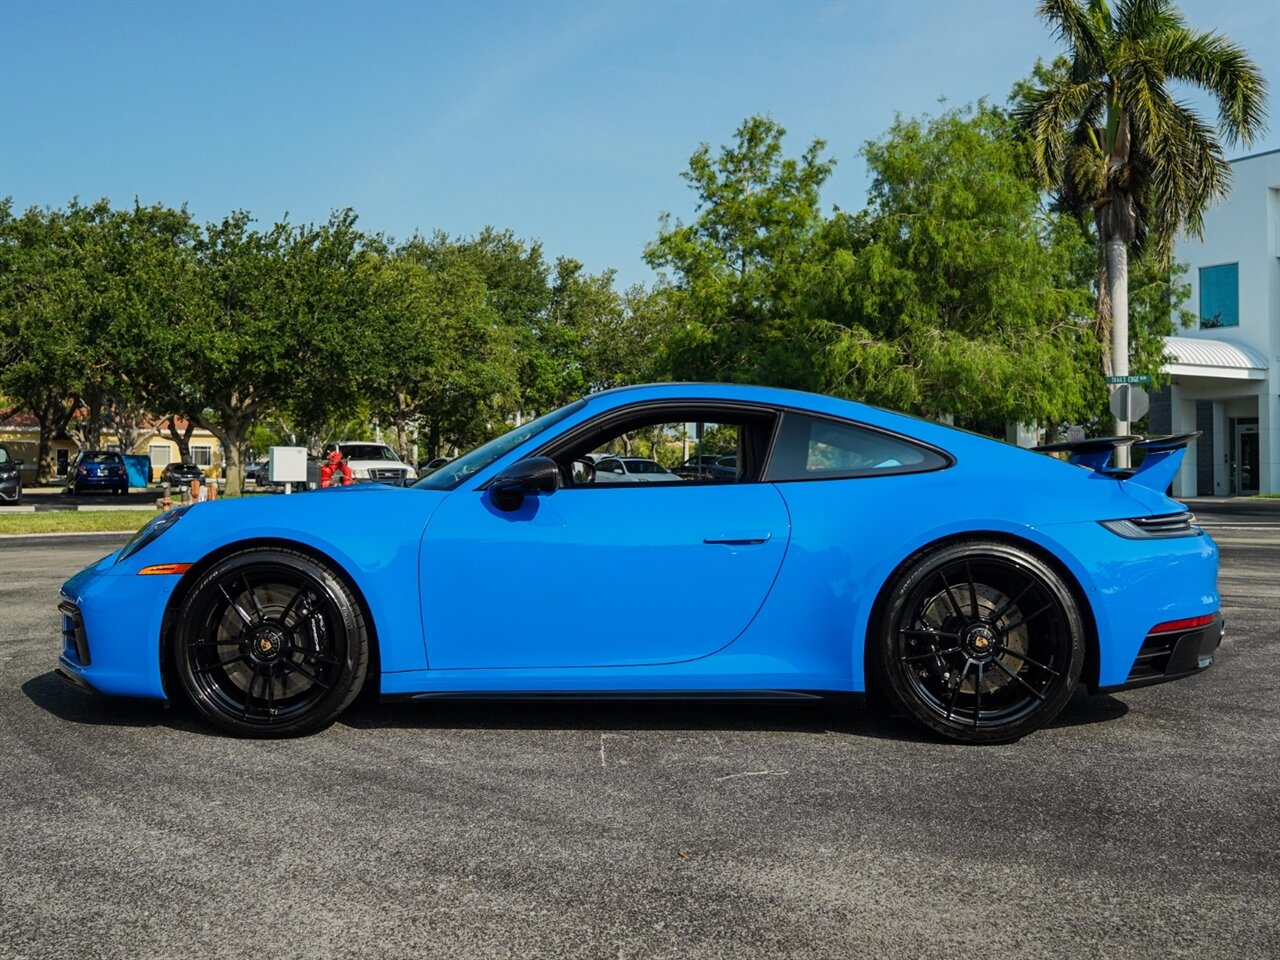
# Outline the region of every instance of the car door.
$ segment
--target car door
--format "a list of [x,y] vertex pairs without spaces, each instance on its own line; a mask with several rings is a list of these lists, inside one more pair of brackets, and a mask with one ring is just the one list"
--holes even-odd
[[423,621],[431,669],[618,667],[686,661],[711,654],[734,641],[751,622],[767,596],[785,555],[790,535],[789,516],[777,488],[765,483],[711,485],[618,483],[566,488],[549,495],[529,496],[518,510],[506,513],[495,506],[488,491],[458,490],[444,501],[423,535],[420,569]]

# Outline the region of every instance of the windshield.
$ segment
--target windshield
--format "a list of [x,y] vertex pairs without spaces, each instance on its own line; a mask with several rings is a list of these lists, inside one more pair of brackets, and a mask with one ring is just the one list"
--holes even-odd
[[103,464],[118,464],[123,462],[119,453],[90,451],[83,455],[82,463]]
[[370,460],[397,461],[397,457],[388,446],[376,444],[341,444],[340,449],[343,456],[349,460],[355,460],[366,461]]
[[472,475],[493,463],[529,439],[569,416],[586,405],[581,399],[519,426],[455,459],[415,483],[415,487],[427,489],[453,489],[468,479]]

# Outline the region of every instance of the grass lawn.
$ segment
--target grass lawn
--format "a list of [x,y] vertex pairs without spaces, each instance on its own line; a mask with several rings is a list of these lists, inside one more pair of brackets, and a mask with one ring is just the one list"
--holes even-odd
[[0,514],[0,535],[42,533],[135,531],[157,514],[155,509],[140,509],[139,510],[87,512],[67,511],[58,511],[31,513]]

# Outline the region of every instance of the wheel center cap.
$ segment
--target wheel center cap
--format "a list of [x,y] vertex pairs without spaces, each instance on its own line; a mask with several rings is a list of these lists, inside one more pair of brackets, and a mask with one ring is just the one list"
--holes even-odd
[[284,648],[285,640],[283,633],[274,627],[266,627],[259,630],[250,642],[251,651],[259,660],[270,660],[278,657]]
[[977,656],[988,656],[994,651],[996,644],[996,635],[991,628],[982,624],[971,627],[965,634],[965,644],[971,654]]

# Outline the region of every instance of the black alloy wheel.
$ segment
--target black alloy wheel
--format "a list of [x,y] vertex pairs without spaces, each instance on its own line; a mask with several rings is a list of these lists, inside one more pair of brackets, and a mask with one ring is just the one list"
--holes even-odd
[[1082,621],[1075,600],[1060,576],[1039,558],[1008,543],[977,541],[949,545],[915,559],[888,598],[872,660],[873,676],[893,703],[920,725],[953,741],[985,744],[1011,742],[1049,723],[1064,708],[1080,675],[1084,654]]
[[303,735],[328,725],[355,699],[363,684],[369,661],[369,643],[363,615],[351,591],[334,572],[310,557],[286,549],[249,549],[221,560],[201,576],[183,600],[171,639],[173,663],[186,694],[198,711],[217,727],[236,735],[269,738]]

